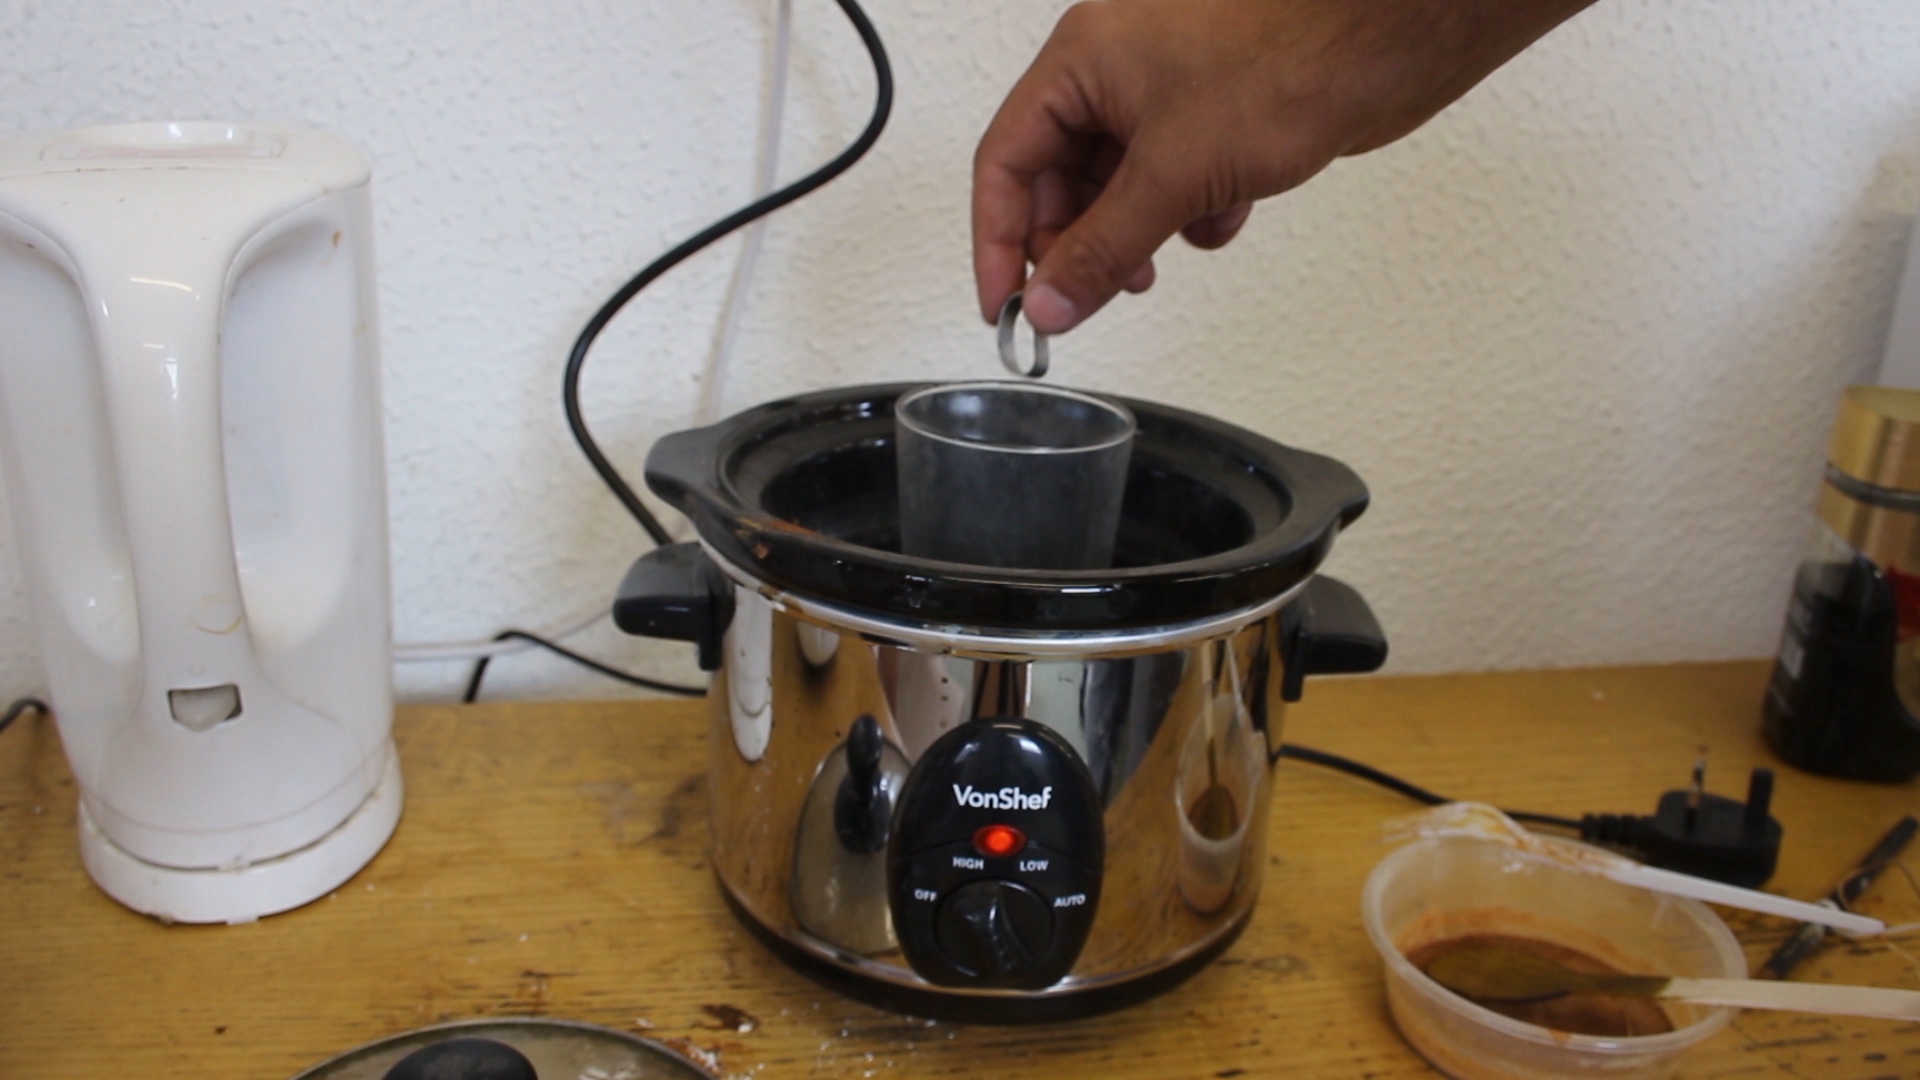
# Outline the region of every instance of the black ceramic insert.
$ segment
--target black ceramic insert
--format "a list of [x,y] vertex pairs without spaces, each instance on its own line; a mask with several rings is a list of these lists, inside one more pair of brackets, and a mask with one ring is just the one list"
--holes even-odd
[[650,488],[691,518],[705,541],[731,563],[773,585],[816,599],[926,623],[1043,631],[1137,628],[1183,622],[1240,609],[1273,598],[1308,577],[1324,558],[1336,534],[1364,511],[1368,492],[1354,472],[1333,459],[1288,447],[1220,420],[1150,402],[1117,397],[1139,420],[1112,570],[1007,570],[912,558],[899,554],[893,404],[899,397],[926,384],[886,384],[839,388],[768,403],[711,426],[664,436],[649,455],[645,474]]

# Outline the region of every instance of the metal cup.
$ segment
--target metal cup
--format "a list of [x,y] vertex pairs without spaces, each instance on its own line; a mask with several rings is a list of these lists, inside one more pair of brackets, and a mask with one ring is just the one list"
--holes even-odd
[[1136,420],[1126,407],[1098,397],[1054,387],[1006,382],[940,384],[905,395],[896,404],[897,461],[902,550],[906,555],[951,562],[1019,569],[1102,569],[1111,567]]

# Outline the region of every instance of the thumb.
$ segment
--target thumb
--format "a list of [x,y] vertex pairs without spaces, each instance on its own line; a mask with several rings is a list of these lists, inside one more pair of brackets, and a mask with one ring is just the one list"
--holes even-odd
[[1139,165],[1141,157],[1129,152],[1087,210],[1057,238],[1041,258],[1025,289],[1022,308],[1037,332],[1057,335],[1071,329],[1112,299],[1147,264],[1159,247],[1198,214],[1186,193]]

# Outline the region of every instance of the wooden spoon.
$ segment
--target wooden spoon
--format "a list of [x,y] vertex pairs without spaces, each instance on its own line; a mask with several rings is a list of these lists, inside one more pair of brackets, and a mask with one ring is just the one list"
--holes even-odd
[[1920,992],[1885,988],[1755,980],[1645,975],[1581,973],[1539,955],[1497,944],[1470,944],[1451,950],[1434,959],[1425,972],[1447,989],[1478,1002],[1512,1003],[1541,1001],[1573,993],[1675,1000],[1705,1004],[1920,1021]]

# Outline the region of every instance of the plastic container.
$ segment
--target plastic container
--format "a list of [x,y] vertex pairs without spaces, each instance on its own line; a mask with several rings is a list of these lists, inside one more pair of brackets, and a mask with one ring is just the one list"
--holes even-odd
[[1537,939],[1576,949],[1625,971],[1703,977],[1746,977],[1745,955],[1728,927],[1703,904],[1632,888],[1573,870],[1558,862],[1484,841],[1452,838],[1419,840],[1390,853],[1372,872],[1363,891],[1362,912],[1367,933],[1384,960],[1388,1006],[1404,1038],[1435,1067],[1459,1080],[1556,1080],[1605,1076],[1609,1080],[1656,1080],[1669,1076],[1684,1051],[1725,1028],[1737,1009],[1661,1001],[1675,1029],[1655,1036],[1605,1037],[1561,1032],[1504,1016],[1446,990],[1412,964],[1403,953],[1437,941],[1472,934],[1498,933]]

